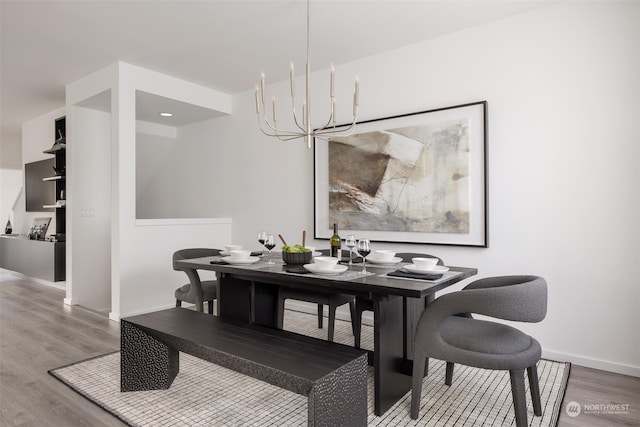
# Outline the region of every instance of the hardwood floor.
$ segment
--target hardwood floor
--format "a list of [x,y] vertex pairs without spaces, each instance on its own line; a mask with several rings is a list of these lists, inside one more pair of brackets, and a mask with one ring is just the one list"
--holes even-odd
[[[64,291],[23,279],[0,269],[0,426],[123,426],[120,421],[73,391],[46,372],[51,369],[119,349],[119,325],[103,316],[75,306],[71,307],[63,305]],[[558,427],[591,426],[640,426],[640,379],[573,365],[568,387],[559,421]],[[609,415],[603,407],[587,405],[604,405],[608,404],[628,405],[628,410]],[[581,405],[582,413],[571,418],[565,411],[566,404],[573,401]]]

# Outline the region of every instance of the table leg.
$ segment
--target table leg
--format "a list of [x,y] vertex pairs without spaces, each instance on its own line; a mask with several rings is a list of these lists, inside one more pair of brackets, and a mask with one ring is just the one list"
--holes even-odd
[[274,328],[277,328],[277,315],[278,293],[278,286],[266,283],[256,282],[252,282],[252,319],[253,323]]
[[[423,298],[409,298],[403,297],[404,311],[403,309],[404,319],[404,326],[403,330],[404,342],[404,358],[408,361],[413,361],[414,344],[413,346],[417,324],[424,310],[434,299],[434,295],[431,294]],[[412,364],[408,364],[408,375],[412,375]]]
[[411,389],[411,376],[403,374],[405,361],[404,354],[404,334],[398,332],[403,330],[404,323],[403,314],[403,298],[398,296],[390,296],[385,299],[374,299],[374,413],[379,416],[383,414],[392,406],[407,392]]
[[251,320],[250,316],[251,312],[251,283],[245,280],[240,280],[228,275],[222,275],[218,280],[218,315],[222,318],[246,322],[249,323]]

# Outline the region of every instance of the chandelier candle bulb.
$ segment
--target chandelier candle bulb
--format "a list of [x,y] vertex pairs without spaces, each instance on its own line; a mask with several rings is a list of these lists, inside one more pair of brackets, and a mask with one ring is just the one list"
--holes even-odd
[[335,65],[331,64],[330,87],[330,97],[333,98],[335,97],[335,71],[334,66]]
[[334,125],[334,127],[336,123],[335,108],[336,102],[335,97],[332,99],[331,112],[332,121]]
[[302,106],[302,123],[304,127],[306,124],[306,116],[307,118],[306,111],[306,103],[303,103]]
[[290,72],[291,90],[291,96],[294,97],[295,97],[295,93],[294,74],[294,64],[292,63],[290,63]]
[[256,108],[256,112],[259,116],[260,113],[260,109],[259,94],[259,89],[257,84],[255,87],[255,94]]
[[275,96],[272,97],[273,114],[273,118],[274,124],[277,120],[276,111],[276,103]]
[[355,82],[354,99],[354,105],[357,106],[359,105],[359,78],[356,74],[355,78]]

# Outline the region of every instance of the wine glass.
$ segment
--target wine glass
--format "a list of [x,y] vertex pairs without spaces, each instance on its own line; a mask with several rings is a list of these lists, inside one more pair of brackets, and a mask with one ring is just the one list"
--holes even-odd
[[357,243],[357,251],[360,256],[362,256],[363,260],[363,271],[362,269],[363,274],[366,274],[366,256],[370,254],[371,251],[369,239],[360,239]]
[[266,236],[266,232],[262,231],[263,232],[258,233],[258,242],[263,246],[262,255],[263,257],[264,255],[264,248]]
[[346,239],[345,240],[345,245],[349,250],[349,266],[352,266],[352,252],[356,245],[356,240],[354,235],[348,235]]
[[271,260],[271,250],[276,246],[274,236],[273,234],[269,234],[265,236],[264,247],[268,249],[269,253],[268,262],[265,264],[269,264],[271,265],[276,263]]

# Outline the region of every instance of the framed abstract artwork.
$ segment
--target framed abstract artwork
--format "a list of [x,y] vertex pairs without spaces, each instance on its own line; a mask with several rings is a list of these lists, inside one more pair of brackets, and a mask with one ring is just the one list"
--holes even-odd
[[358,122],[353,135],[326,140],[316,139],[314,143],[314,221],[315,239],[327,239],[331,236],[333,223],[337,223],[342,236],[350,234],[375,241],[487,247],[487,190],[486,167],[487,101],[472,103],[373,120]]

